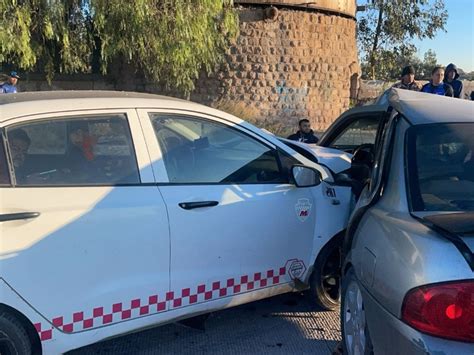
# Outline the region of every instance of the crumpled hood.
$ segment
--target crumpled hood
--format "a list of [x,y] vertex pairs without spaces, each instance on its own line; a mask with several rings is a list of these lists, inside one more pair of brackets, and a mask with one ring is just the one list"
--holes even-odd
[[351,162],[352,154],[336,149],[323,147],[312,144],[309,144],[308,147],[312,150],[313,154],[317,157],[318,163],[326,166],[330,169],[335,173],[339,173],[348,169],[351,167]]
[[284,138],[279,137],[278,139],[282,142],[290,146],[295,145],[306,151],[316,157],[317,163],[322,165],[330,169],[334,173],[339,173],[344,171],[350,168],[351,164],[352,154],[339,150],[331,148],[322,147],[315,144],[309,144],[291,140]]

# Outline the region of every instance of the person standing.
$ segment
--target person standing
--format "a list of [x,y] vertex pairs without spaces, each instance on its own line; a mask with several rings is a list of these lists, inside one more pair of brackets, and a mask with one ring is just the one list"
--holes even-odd
[[301,119],[298,124],[299,126],[299,130],[295,133],[291,135],[286,139],[288,139],[305,143],[313,143],[313,144],[317,143],[319,139],[315,136],[308,119]]
[[458,79],[459,77],[458,69],[456,65],[452,63],[446,67],[444,78],[444,83],[446,83],[452,86],[454,93],[454,97],[459,98],[463,98],[463,85],[462,81]]
[[17,93],[17,86],[16,88],[17,83],[20,78],[16,71],[12,71],[9,75],[7,81],[4,83],[0,85],[0,93]]
[[396,88],[398,88],[408,90],[416,91],[420,91],[421,87],[419,83],[415,81],[415,70],[413,66],[409,65],[409,66],[404,67],[401,74],[401,78],[400,82],[396,83],[391,87]]
[[452,86],[442,81],[444,76],[444,68],[441,66],[436,66],[432,71],[432,78],[429,83],[425,84],[420,91],[427,93],[453,97],[453,90]]

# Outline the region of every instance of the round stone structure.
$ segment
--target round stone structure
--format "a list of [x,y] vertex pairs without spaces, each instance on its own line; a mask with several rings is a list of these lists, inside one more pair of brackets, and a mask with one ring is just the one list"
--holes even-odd
[[258,1],[235,1],[240,16],[240,34],[236,42],[228,51],[225,64],[214,74],[209,77],[201,77],[196,84],[196,89],[191,96],[192,100],[212,105],[222,102],[247,106],[255,116],[255,120],[264,120],[271,125],[279,125],[281,132],[297,128],[298,119],[309,118],[314,129],[323,130],[342,112],[349,107],[351,98],[356,96],[359,70],[356,41],[356,0],[320,0],[304,1],[300,0]]

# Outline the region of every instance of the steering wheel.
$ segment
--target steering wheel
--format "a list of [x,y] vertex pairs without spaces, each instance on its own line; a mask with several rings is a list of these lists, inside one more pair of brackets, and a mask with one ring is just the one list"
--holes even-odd
[[357,148],[355,148],[352,154],[353,154],[354,157],[358,152],[363,151],[368,151],[369,153],[373,153],[374,148],[374,144],[370,143],[360,144]]

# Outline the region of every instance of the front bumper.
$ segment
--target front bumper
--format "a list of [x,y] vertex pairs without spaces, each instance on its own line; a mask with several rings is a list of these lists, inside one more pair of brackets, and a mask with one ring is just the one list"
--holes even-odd
[[417,354],[456,355],[474,355],[474,343],[467,343],[454,341],[431,336],[422,333],[409,326],[393,315],[385,310],[363,287],[362,290],[366,317],[370,335],[374,348],[375,355],[380,354],[396,354],[413,355]]

